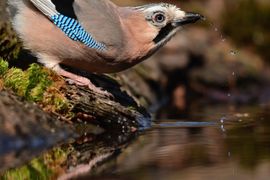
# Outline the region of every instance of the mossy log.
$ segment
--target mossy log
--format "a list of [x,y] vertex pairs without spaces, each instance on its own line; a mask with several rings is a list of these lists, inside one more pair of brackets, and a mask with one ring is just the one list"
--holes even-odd
[[101,94],[92,90],[87,87],[77,86],[72,84],[66,83],[64,79],[53,72],[37,64],[32,64],[28,69],[24,71],[18,68],[8,68],[8,63],[2,60],[0,63],[0,73],[3,89],[11,89],[20,96],[30,101],[38,103],[45,111],[55,114],[62,118],[63,120],[76,123],[79,122],[97,124],[106,129],[121,131],[126,132],[134,131],[140,127],[145,127],[149,126],[150,120],[150,116],[145,109],[139,106],[128,94],[121,90],[120,84],[116,81],[106,76],[99,76],[87,74],[86,76],[94,82],[98,86],[100,86],[111,94],[111,96]]

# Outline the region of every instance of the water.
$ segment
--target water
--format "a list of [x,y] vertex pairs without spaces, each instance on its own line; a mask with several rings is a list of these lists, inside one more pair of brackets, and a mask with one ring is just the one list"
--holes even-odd
[[[120,134],[102,133],[98,135],[86,135],[69,144],[67,144],[57,147],[41,156],[22,168],[3,172],[3,179],[28,179],[30,176],[33,179],[54,179],[57,177],[61,179],[71,178],[84,179],[156,179],[167,179],[171,180],[186,179],[236,179],[240,180],[253,179],[269,179],[270,173],[270,114],[269,107],[242,107],[228,106],[208,105],[199,108],[199,111],[195,108],[187,113],[183,119],[176,115],[173,119],[168,119],[156,120],[153,124],[153,128],[139,134]],[[8,161],[21,160],[24,158],[24,154],[10,154],[0,158],[4,168]]]
[[240,180],[253,179],[269,179],[270,175],[270,120],[270,114],[267,109],[261,108],[250,108],[238,109],[222,108],[210,107],[213,109],[208,109],[201,114],[193,115],[189,118],[198,120],[196,121],[177,120],[170,121],[168,120],[156,122],[155,128],[148,131],[143,134],[116,158],[112,160],[113,167],[100,171],[97,170],[96,179],[169,179],[173,180],[184,179],[236,179]]

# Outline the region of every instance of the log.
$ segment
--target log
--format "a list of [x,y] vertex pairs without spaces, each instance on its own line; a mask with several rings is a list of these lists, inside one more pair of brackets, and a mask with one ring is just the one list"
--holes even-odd
[[107,91],[111,94],[111,96],[107,96],[94,91],[88,88],[74,85],[66,84],[65,95],[72,107],[70,111],[76,115],[72,119],[72,121],[97,124],[106,129],[112,131],[121,131],[124,133],[132,132],[139,128],[145,128],[150,127],[151,123],[151,117],[144,107],[140,106],[136,101],[123,90],[121,89],[121,85],[116,81],[112,79],[107,76],[99,76],[91,74],[84,75],[97,85],[95,86],[101,87]]
[[111,94],[110,96],[105,95],[88,88],[89,87],[77,86],[72,84],[66,83],[64,79],[53,72],[37,64],[33,64],[25,71],[18,68],[8,68],[8,63],[2,60],[0,63],[0,75],[4,89],[11,89],[21,96],[30,101],[36,102],[45,110],[44,113],[48,112],[58,116],[63,120],[71,122],[96,124],[101,126],[106,129],[127,132],[131,132],[141,127],[145,128],[150,126],[150,116],[146,110],[146,109],[141,106],[130,96],[126,92],[122,90],[120,84],[107,76],[102,76],[92,75],[88,73],[84,73],[84,75],[93,81],[98,86],[100,86]]

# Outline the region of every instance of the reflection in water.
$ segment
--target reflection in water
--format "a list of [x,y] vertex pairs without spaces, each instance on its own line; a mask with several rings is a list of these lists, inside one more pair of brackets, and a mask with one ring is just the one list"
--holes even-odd
[[[1,170],[0,173],[0,180],[5,179],[9,180],[18,179],[40,179],[44,180],[49,179],[68,179],[82,175],[91,171],[96,166],[100,163],[106,160],[114,157],[118,155],[123,147],[124,148],[134,137],[134,134],[120,134],[107,132],[99,135],[86,134],[72,143],[63,145],[60,147],[55,147],[50,151],[45,153],[40,157],[33,160],[25,166],[5,172],[1,175]],[[0,162],[4,162],[2,168],[5,168],[5,164],[14,164],[11,166],[16,166],[14,159],[25,163],[25,153],[18,156],[14,152],[9,155],[0,156]],[[34,151],[26,151],[29,153]]]
[[[270,113],[266,110],[250,108],[238,111],[234,110],[228,113],[228,109],[223,109],[226,115],[216,108],[208,108],[204,115],[191,115],[191,120],[200,118],[203,123],[202,127],[191,124],[172,121],[158,122],[162,125],[170,123],[169,128],[163,127],[158,127],[148,131],[142,135],[120,155],[113,160],[113,166],[97,171],[94,177],[97,179],[144,179],[208,179],[212,178],[217,179],[269,179],[270,173],[270,120],[269,122]],[[211,124],[206,127],[205,123],[216,118],[216,125]],[[170,128],[174,123],[176,128]],[[86,179],[90,177],[83,177]]]
[[55,149],[51,152],[47,153],[41,158],[33,161],[28,167],[28,176],[24,169],[10,171],[3,175],[3,179],[15,179],[19,177],[34,177],[42,179],[68,179],[72,178],[81,179],[168,179],[176,180],[181,179],[244,179],[269,179],[270,173],[270,113],[269,108],[248,108],[237,110],[234,108],[212,106],[204,108],[202,112],[191,112],[182,120],[168,120],[156,121],[153,128],[140,135],[134,140],[135,135],[128,135],[104,133],[100,135],[87,135],[70,144]]

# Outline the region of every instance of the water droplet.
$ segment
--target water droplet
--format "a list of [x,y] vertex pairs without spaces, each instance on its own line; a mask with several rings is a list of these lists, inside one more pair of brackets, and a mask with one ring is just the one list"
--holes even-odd
[[217,33],[218,29],[218,28],[214,28],[214,29]]
[[224,123],[226,119],[225,117],[222,117],[220,120],[221,123]]
[[232,76],[235,76],[235,72],[232,72]]
[[224,132],[226,132],[226,130],[224,126],[225,125],[221,125],[221,130]]
[[231,94],[230,93],[226,96],[231,97]]

